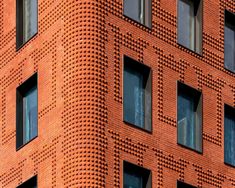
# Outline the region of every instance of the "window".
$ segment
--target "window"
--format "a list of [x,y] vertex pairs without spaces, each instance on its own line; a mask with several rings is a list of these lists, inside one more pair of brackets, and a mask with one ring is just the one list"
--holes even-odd
[[224,36],[224,64],[225,68],[231,71],[235,72],[235,24],[234,19],[235,21],[235,15],[227,11],[225,11],[225,19]]
[[194,186],[190,185],[183,182],[177,181],[177,188],[197,188]]
[[125,15],[138,22],[148,27],[151,27],[151,0],[124,0],[124,15]]
[[124,59],[124,89],[123,94],[124,92],[123,100],[124,100],[123,104],[124,108],[124,121],[131,124],[149,131],[151,131],[151,124],[152,118],[151,105],[151,72],[150,68],[130,58],[125,56]]
[[224,108],[224,159],[225,163],[235,166],[235,109],[227,105],[225,105]]
[[37,33],[38,27],[38,19],[37,6],[38,8],[37,2],[38,4],[37,0],[16,0],[16,48],[18,49],[29,40]]
[[138,166],[128,162],[124,161],[123,165],[124,167],[124,177],[123,184],[124,184],[123,188],[150,188],[152,187],[151,183],[152,185],[151,171],[142,167]]
[[182,145],[202,153],[202,101],[201,92],[186,85],[182,83],[178,82],[178,92],[177,111],[177,115],[178,123],[177,127],[178,135],[178,143]]
[[201,54],[202,48],[202,0],[178,0],[178,33],[178,43],[186,47],[191,50]]
[[37,89],[37,74],[35,74],[27,80],[21,85],[17,88],[16,95],[16,108],[17,106],[16,115],[16,145],[17,149],[31,140],[37,136],[37,129],[38,125],[37,118],[38,114]]
[[31,178],[22,184],[17,187],[18,188],[37,188],[37,176],[35,176]]

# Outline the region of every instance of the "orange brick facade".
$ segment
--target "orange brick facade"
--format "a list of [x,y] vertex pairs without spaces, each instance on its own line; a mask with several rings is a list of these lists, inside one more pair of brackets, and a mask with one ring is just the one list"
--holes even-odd
[[[38,0],[39,10],[38,34],[20,49],[16,52],[16,29],[15,12],[16,4],[15,0],[0,0],[0,73],[0,188],[14,188],[34,175],[38,174],[38,187],[45,188],[99,187],[116,188],[122,187],[123,181],[123,160],[142,166],[152,171],[152,188],[175,188],[177,180],[183,181],[195,186],[209,188],[218,187],[229,188],[235,187],[235,168],[224,164],[224,103],[235,106],[235,79],[234,74],[224,70],[224,9],[235,12],[235,0],[203,0],[203,51],[202,56],[196,54],[177,44],[177,0],[152,0],[152,28],[149,29],[123,16],[123,0]],[[123,58],[124,54],[151,67],[152,71],[152,133],[146,132],[124,123],[122,106]],[[202,91],[203,97],[203,153],[200,154],[177,145],[177,81],[183,82]],[[38,137],[16,152],[16,88],[34,73],[38,71]]]

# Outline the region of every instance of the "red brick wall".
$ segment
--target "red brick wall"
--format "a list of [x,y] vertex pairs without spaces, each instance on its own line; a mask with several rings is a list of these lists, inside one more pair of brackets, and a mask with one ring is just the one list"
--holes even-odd
[[[182,47],[177,44],[177,0],[152,0],[152,15],[153,13],[152,29],[148,29],[135,23],[122,15],[122,1],[107,1],[111,4],[108,8],[108,16],[106,19],[106,27],[108,34],[107,50],[108,60],[108,81],[109,88],[107,96],[108,120],[107,131],[108,143],[108,150],[107,155],[108,165],[113,167],[108,169],[108,187],[122,187],[122,161],[127,160],[131,162],[145,167],[152,170],[153,180],[153,188],[157,187],[172,188],[176,187],[177,179],[199,187],[223,187],[227,188],[235,186],[235,168],[228,166],[224,164],[224,129],[223,124],[224,102],[234,107],[234,75],[224,69],[223,47],[224,9],[235,12],[235,6],[234,1],[216,1],[203,0],[203,54],[200,56]],[[152,84],[153,96],[153,133],[147,133],[132,127],[122,122],[122,85],[123,55],[127,55],[151,67],[153,71],[153,80]],[[177,145],[177,128],[176,120],[177,114],[176,110],[177,88],[177,80],[181,81],[197,89],[202,90],[203,96],[203,153],[199,154],[195,152]]]
[[[222,187],[227,188],[235,186],[235,168],[228,166],[224,164],[223,117],[224,103],[234,106],[235,95],[234,76],[223,68],[223,34],[224,18],[223,13],[225,8],[235,12],[235,4],[233,0],[203,0],[203,54],[200,56],[178,45],[176,40],[177,24],[176,0],[152,0],[152,29],[148,29],[124,17],[122,13],[122,0],[39,0],[39,33],[21,49],[16,52],[15,43],[15,0],[0,0],[0,6],[0,106],[0,187],[15,187],[35,174],[38,174],[39,187],[108,187],[122,187],[122,164],[124,159],[152,170],[152,188],[175,188],[177,179],[201,187]],[[122,116],[122,85],[123,55],[127,55],[151,67],[153,72],[152,86],[153,106],[152,112],[153,116],[152,133],[145,132],[123,123]],[[176,102],[177,79],[195,88],[202,90],[203,96],[203,153],[200,154],[177,145]],[[35,72],[38,72],[38,124],[39,128],[38,137],[17,152],[15,145],[15,136],[16,88]]]
[[[64,25],[62,15],[64,15],[62,1],[43,1],[39,0],[39,25],[38,34],[23,47],[18,51],[16,51],[16,0],[0,0],[0,13],[1,17],[0,26],[0,86],[0,139],[0,187],[5,188],[13,188],[30,178],[35,174],[38,174],[39,187],[63,187],[64,182],[62,174],[62,169],[64,161],[62,145],[63,140],[62,113],[64,109],[64,100],[62,94],[62,90],[64,83],[62,64],[64,57],[64,49],[62,40],[64,33]],[[38,137],[16,152],[16,88],[31,76],[34,72],[38,72]]]

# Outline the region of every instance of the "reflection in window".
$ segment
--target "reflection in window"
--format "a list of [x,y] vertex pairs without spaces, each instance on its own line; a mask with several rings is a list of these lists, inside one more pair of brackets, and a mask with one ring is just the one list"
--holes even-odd
[[227,11],[225,11],[225,19],[224,36],[224,60],[225,68],[229,69],[231,71],[235,72],[235,25],[234,21],[235,19],[235,15]]
[[25,96],[23,96],[23,133],[23,137],[24,143],[26,143],[33,138],[37,136],[37,87],[35,86],[26,93],[25,92]]
[[227,105],[225,105],[224,108],[224,159],[225,163],[235,166],[235,109]]
[[201,152],[202,150],[202,106],[201,93],[198,91],[186,85],[179,82],[178,83],[178,91],[177,114],[178,122],[177,126],[178,134],[178,143],[187,147],[195,150]]
[[124,161],[123,165],[124,169],[124,188],[150,188],[152,187],[151,176],[151,171],[139,166],[133,164],[128,162]]
[[202,43],[202,2],[199,0],[178,0],[178,33],[177,31],[178,37],[178,42],[182,45],[198,53],[201,53]]
[[123,100],[124,110],[124,121],[125,121],[132,124],[150,131],[151,129],[151,107],[152,109],[151,102],[151,72],[150,68],[128,57],[124,57],[124,96]]
[[17,48],[21,47],[24,43],[25,43],[37,33],[38,26],[37,9],[37,0],[17,0],[17,29],[16,27],[17,33]]
[[124,0],[124,15],[125,15],[138,22],[148,27],[151,27],[151,0]]

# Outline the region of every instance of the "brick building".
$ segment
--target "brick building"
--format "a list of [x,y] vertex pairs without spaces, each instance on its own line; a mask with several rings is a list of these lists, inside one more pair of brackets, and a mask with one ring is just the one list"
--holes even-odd
[[56,0],[0,0],[0,7],[0,127],[0,187],[5,188],[57,187],[62,188],[82,187],[133,188],[164,188],[201,187],[210,188],[217,187],[229,188],[235,187],[235,76],[235,50],[235,0]]

